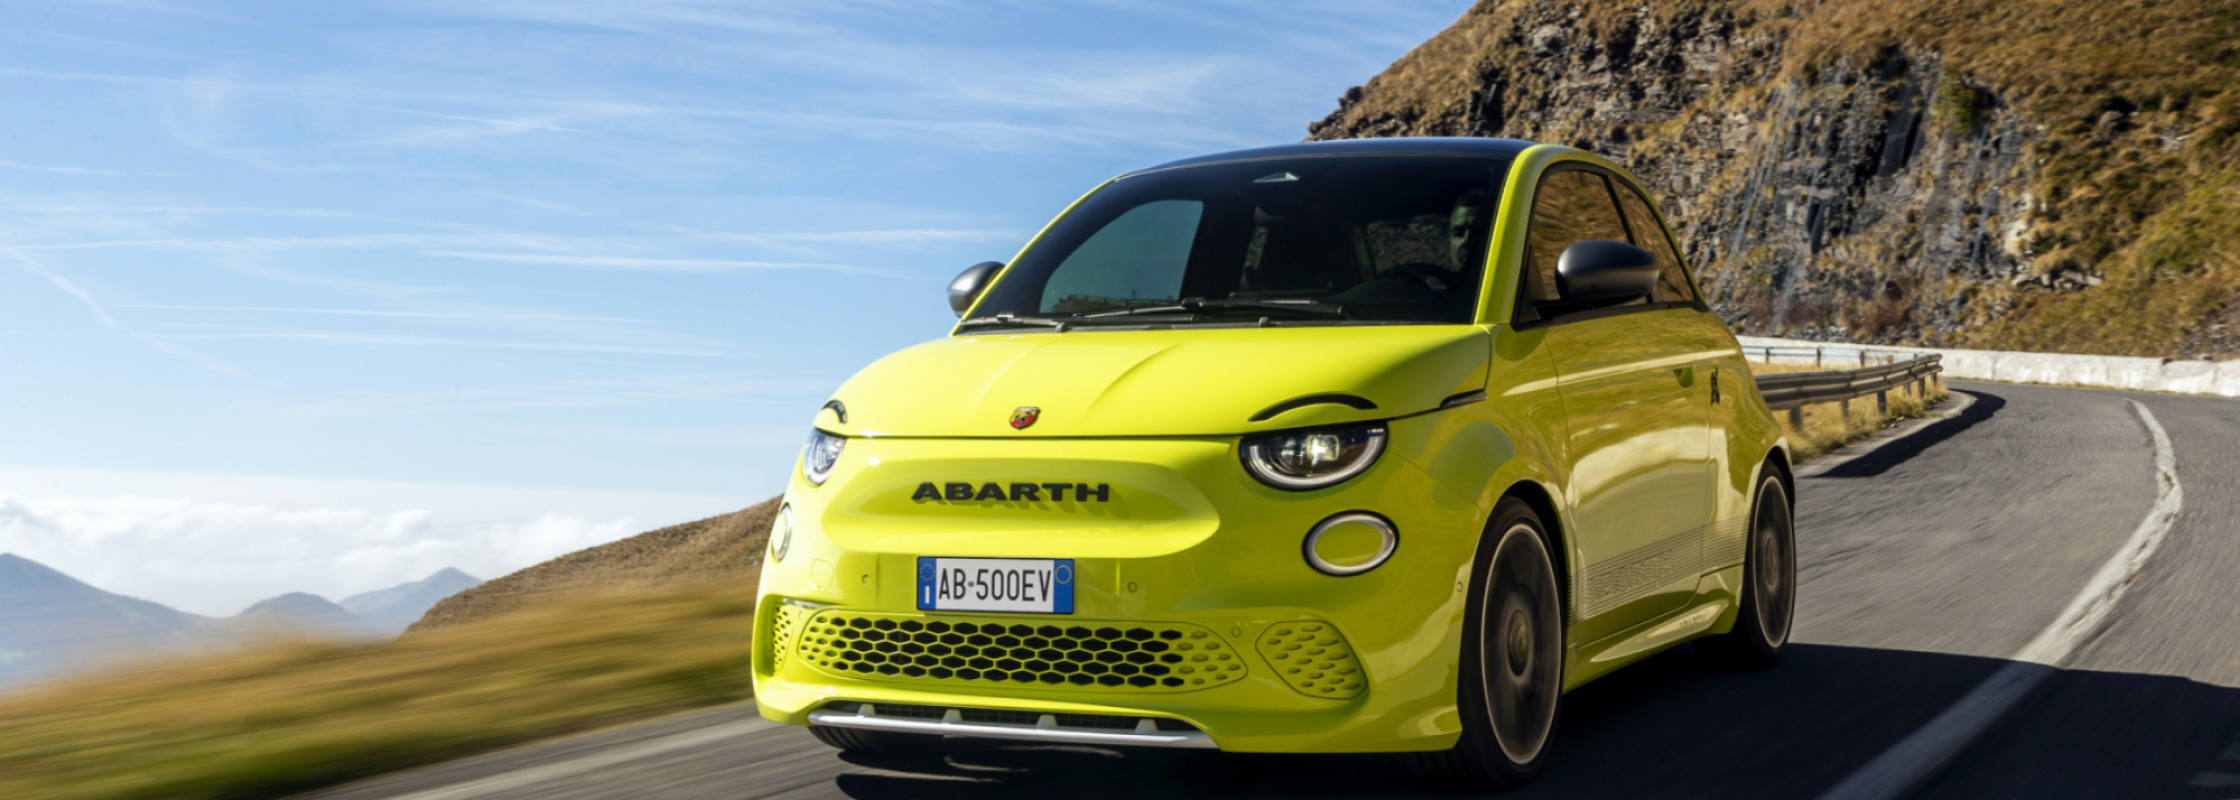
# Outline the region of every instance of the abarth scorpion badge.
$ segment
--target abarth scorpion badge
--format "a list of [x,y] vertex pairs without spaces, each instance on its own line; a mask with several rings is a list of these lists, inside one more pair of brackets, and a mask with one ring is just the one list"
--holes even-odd
[[1010,425],[1015,429],[1025,429],[1035,424],[1039,417],[1040,411],[1038,407],[1020,407],[1015,410],[1010,419]]

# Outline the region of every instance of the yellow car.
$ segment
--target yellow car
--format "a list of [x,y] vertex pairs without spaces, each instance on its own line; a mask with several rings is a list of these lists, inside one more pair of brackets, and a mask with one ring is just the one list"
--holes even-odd
[[1130,173],[1094,189],[1041,231],[1010,264],[976,264],[948,289],[960,322],[949,336],[886,356],[848,380],[817,415],[772,531],[761,583],[753,682],[761,713],[849,751],[896,751],[937,745],[939,735],[1254,752],[1402,752],[1427,780],[1477,787],[1516,786],[1541,769],[1563,692],[1685,640],[1734,663],[1770,665],[1783,650],[1792,617],[1795,555],[1788,450],[1727,327],[1708,310],[1647,193],[1614,163],[1572,148],[1493,139],[1391,139],[1297,144],[1195,158]]

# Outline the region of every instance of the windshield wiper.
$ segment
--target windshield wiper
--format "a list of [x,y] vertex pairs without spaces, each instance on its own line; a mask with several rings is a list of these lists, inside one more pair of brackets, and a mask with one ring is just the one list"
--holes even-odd
[[1342,306],[1314,303],[1280,302],[1246,299],[1207,300],[1200,298],[1185,298],[1172,305],[1141,307],[1079,315],[1082,319],[1149,314],[1233,310],[1242,310],[1266,312],[1279,312],[1309,317],[1342,319],[1348,317]]
[[1062,332],[1075,321],[1068,319],[1057,319],[1045,317],[1019,316],[1006,312],[994,316],[969,319],[959,323],[959,327],[1028,326],[1054,327]]

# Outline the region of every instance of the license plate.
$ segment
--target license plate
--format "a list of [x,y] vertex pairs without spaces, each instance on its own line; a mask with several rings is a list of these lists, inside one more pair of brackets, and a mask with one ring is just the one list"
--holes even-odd
[[1074,594],[1074,562],[1070,559],[1017,559],[924,557],[918,558],[917,609],[928,611],[980,611],[1021,613],[1072,614]]

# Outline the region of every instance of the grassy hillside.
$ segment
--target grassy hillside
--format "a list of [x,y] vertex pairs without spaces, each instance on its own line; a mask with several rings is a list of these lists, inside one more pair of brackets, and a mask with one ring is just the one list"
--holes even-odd
[[753,584],[704,584],[565,602],[474,625],[421,633],[387,644],[363,646],[305,642],[262,645],[137,671],[103,674],[0,697],[0,797],[16,800],[176,799],[273,797],[552,736],[748,698]]
[[1626,160],[1661,194],[1726,317],[1745,330],[1866,341],[2177,357],[2240,356],[2240,57],[2240,5],[2220,0],[2134,0],[2117,4],[2058,0],[1666,0],[1639,5],[1557,0],[1488,0],[1342,100],[1339,110],[1310,128],[1313,139],[1400,135],[1512,136],[1587,147]]
[[657,530],[569,554],[487,582],[447,598],[430,609],[408,632],[415,634],[602,595],[715,583],[742,586],[751,592],[758,578],[768,534],[780,499],[773,498],[737,512]]

